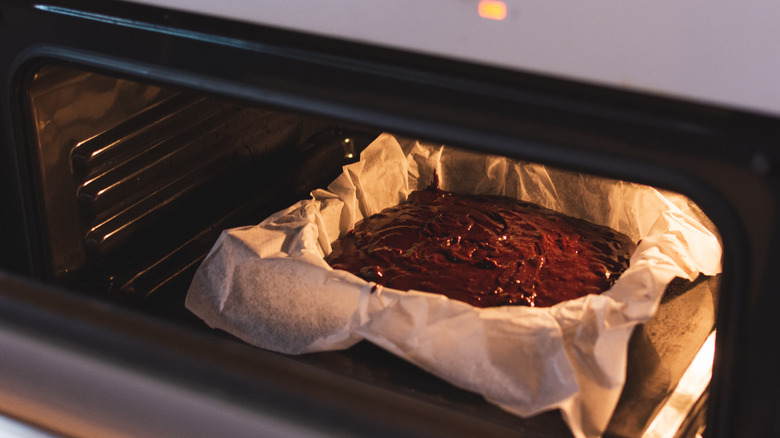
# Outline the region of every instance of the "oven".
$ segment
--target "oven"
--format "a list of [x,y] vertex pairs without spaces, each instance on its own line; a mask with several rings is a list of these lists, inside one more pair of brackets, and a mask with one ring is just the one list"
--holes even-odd
[[[223,230],[256,223],[327,185],[382,133],[450,145],[462,150],[540,163],[570,172],[651,186],[692,200],[701,221],[717,235],[723,248],[722,273],[670,283],[654,317],[635,328],[629,342],[625,384],[604,432],[604,436],[772,436],[780,434],[779,359],[773,316],[780,297],[773,273],[778,257],[777,142],[780,124],[771,91],[754,94],[756,104],[728,104],[728,89],[708,102],[702,87],[686,97],[524,69],[474,55],[472,59],[435,53],[435,26],[420,32],[419,50],[410,49],[407,28],[390,44],[338,34],[367,30],[340,16],[331,23],[306,13],[303,22],[321,25],[320,31],[295,28],[289,6],[248,7],[243,17],[235,2],[225,6],[73,1],[0,1],[0,143],[2,183],[0,190],[0,415],[56,436],[572,436],[567,424],[556,409],[526,417],[514,415],[365,341],[344,350],[288,355],[253,347],[222,331],[211,329],[185,307],[185,296],[197,270]],[[505,2],[453,2],[453,16],[464,8],[500,19]],[[380,17],[355,5],[354,16]]]

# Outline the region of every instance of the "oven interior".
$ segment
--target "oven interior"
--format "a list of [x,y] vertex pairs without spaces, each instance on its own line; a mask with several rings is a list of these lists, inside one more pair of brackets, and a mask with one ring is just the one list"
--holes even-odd
[[[29,208],[35,212],[34,276],[67,291],[195,331],[223,342],[236,342],[228,335],[209,329],[183,307],[185,294],[194,272],[223,229],[257,223],[270,214],[308,196],[311,190],[326,186],[341,170],[341,166],[357,160],[361,152],[383,129],[272,106],[265,107],[228,98],[52,62],[36,70],[26,83],[26,129],[30,140],[26,158],[34,196]],[[691,400],[671,424],[652,423],[672,398],[679,381],[714,329],[720,278],[699,278],[696,282],[676,281],[668,288],[656,317],[636,329],[630,342],[626,385],[606,436],[631,437],[673,429],[678,436],[694,436],[705,429],[707,391]],[[343,351],[283,357],[287,359],[411,398],[458,415],[475,417],[506,430],[526,432],[531,436],[568,436],[569,431],[557,411],[524,419],[507,414],[474,394],[459,389],[365,342]]]
[[356,160],[360,150],[378,134],[374,131],[324,119],[275,110],[254,108],[209,97],[52,65],[38,72],[30,86],[30,100],[37,147],[34,160],[38,161],[43,224],[47,241],[40,269],[53,283],[151,310],[182,308],[178,301],[197,265],[224,228],[251,224],[336,177],[341,165]]

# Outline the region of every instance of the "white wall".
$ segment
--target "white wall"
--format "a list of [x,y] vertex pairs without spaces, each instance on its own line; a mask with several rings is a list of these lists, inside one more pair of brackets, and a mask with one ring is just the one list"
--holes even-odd
[[776,0],[591,0],[505,0],[509,13],[504,21],[485,20],[477,15],[477,0],[129,0],[156,5],[404,49],[593,82],[780,115],[780,1]]

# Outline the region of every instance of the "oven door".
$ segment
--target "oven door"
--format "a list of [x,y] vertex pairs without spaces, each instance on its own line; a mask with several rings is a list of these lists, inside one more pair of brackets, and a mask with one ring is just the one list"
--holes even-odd
[[[72,293],[66,275],[52,269],[51,241],[39,168],[48,155],[37,156],[30,91],[36,75],[52,65],[253,106],[289,112],[541,163],[565,169],[646,184],[682,193],[698,203],[717,227],[724,245],[723,274],[712,287],[717,293],[717,343],[711,388],[693,412],[708,415],[707,428],[712,434],[765,436],[766,431],[776,431],[778,350],[771,338],[772,312],[779,300],[771,273],[776,259],[775,211],[778,193],[774,173],[779,121],[762,116],[428,56],[136,5],[66,1],[44,3],[2,2],[0,27],[3,87],[0,91],[3,138],[2,239],[2,342],[10,360],[2,360],[2,412],[71,435],[186,436],[308,436],[508,436],[564,436],[569,432],[555,411],[525,420],[513,417],[406,364],[367,346],[349,354],[292,358],[252,348],[223,335],[149,314],[105,297]],[[698,433],[701,417],[683,423],[682,433]],[[392,376],[380,379],[362,374],[376,365]],[[628,430],[646,431],[654,411]],[[624,409],[621,427],[636,419],[630,409]],[[651,411],[662,409],[662,400]]]

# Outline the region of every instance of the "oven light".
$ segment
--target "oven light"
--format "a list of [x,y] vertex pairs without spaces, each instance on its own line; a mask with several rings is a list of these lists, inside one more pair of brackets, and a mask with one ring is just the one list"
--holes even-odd
[[497,0],[481,0],[478,5],[478,12],[480,17],[488,19],[501,21],[505,19],[507,15],[507,9],[506,5],[503,1]]
[[345,153],[345,158],[349,160],[353,159],[355,156],[354,143],[351,138],[344,138],[343,141],[343,145]]

